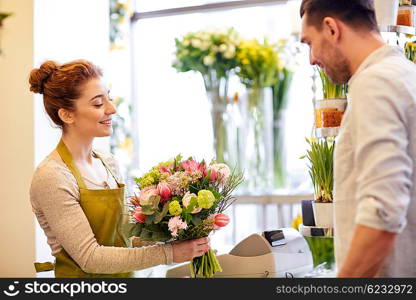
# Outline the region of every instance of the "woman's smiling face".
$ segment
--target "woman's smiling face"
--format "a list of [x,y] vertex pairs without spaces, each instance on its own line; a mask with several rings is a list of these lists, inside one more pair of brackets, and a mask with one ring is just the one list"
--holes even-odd
[[72,131],[76,131],[77,134],[87,137],[101,137],[110,136],[112,133],[112,115],[116,113],[116,109],[109,96],[109,92],[106,86],[106,84],[102,77],[94,78],[86,82],[82,87],[82,93],[80,98],[75,103],[75,111],[71,113],[72,115],[72,121],[68,129]]

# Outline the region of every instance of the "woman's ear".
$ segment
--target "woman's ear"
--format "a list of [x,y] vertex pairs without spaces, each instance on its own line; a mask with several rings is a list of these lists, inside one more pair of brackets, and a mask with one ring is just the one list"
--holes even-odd
[[63,108],[61,108],[58,110],[58,114],[61,120],[66,124],[73,124],[74,122],[74,116],[73,112],[70,111]]

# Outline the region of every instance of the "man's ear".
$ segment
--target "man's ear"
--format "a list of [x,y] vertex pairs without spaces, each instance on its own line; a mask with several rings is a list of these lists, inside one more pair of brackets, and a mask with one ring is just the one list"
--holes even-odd
[[341,35],[341,29],[339,24],[334,18],[330,17],[325,17],[322,22],[322,29],[324,34],[327,39],[336,42],[338,41]]
[[58,114],[61,120],[66,124],[73,124],[74,122],[74,113],[66,109],[62,108],[61,107],[58,111]]

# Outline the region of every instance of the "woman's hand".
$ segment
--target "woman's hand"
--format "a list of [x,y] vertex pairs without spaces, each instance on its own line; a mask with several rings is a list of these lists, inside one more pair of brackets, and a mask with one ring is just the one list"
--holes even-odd
[[173,254],[173,263],[179,263],[189,261],[195,257],[198,257],[209,251],[210,248],[209,243],[209,237],[202,238],[174,243],[172,244]]

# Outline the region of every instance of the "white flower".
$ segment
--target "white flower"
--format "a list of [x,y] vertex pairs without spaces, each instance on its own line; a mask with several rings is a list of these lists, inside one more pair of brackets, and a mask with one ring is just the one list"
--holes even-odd
[[212,169],[213,168],[217,171],[217,175],[220,182],[220,183],[224,184],[227,180],[229,177],[231,173],[230,169],[227,165],[223,163],[218,163],[220,164],[216,164],[212,165]]
[[188,39],[184,39],[183,44],[185,46],[189,46],[190,45],[190,41]]
[[182,220],[180,216],[181,215],[179,215],[170,219],[168,223],[168,227],[170,232],[173,237],[177,237],[178,233],[177,234],[178,230],[185,229],[187,228],[187,223],[183,221]]
[[223,52],[227,51],[227,46],[225,44],[221,44],[219,47],[219,52]]
[[227,51],[223,54],[224,58],[229,59],[231,59],[235,57],[235,51],[231,51],[229,50]]
[[204,51],[209,49],[210,47],[210,42],[206,41],[203,41],[200,47],[201,50]]
[[194,48],[200,48],[201,44],[201,40],[197,39],[193,39],[192,38],[191,43]]
[[[193,193],[187,192],[184,196],[182,200],[182,202],[183,206],[187,208],[189,205],[192,198],[197,197],[197,195]],[[201,208],[194,208],[192,212],[190,213],[195,214],[201,211],[203,209]]]
[[211,51],[215,53],[216,51],[217,53],[219,49],[218,46],[214,45],[212,46],[211,47]]
[[209,55],[207,56],[205,56],[203,60],[203,63],[207,66],[209,66],[213,64],[215,60],[215,58],[213,56]]

